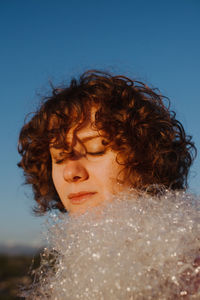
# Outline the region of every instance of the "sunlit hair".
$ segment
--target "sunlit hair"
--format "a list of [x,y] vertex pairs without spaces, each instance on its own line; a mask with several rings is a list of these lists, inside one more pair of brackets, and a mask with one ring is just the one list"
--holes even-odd
[[[35,199],[39,205],[38,212],[42,213],[53,208],[65,211],[53,184],[51,170],[51,160],[49,148],[51,142],[57,148],[69,149],[66,140],[66,135],[70,128],[75,126],[77,130],[82,127],[90,120],[91,108],[96,107],[95,119],[93,126],[100,132],[104,132],[112,148],[118,152],[117,161],[124,165],[125,180],[129,180],[131,187],[142,191],[156,185],[172,189],[185,189],[187,185],[187,178],[189,169],[196,153],[196,149],[190,137],[186,135],[183,126],[176,118],[175,113],[169,110],[168,99],[162,96],[158,90],[152,89],[141,82],[122,76],[113,76],[107,73],[96,71],[87,71],[78,80],[72,79],[70,84],[61,88],[53,88],[52,95],[43,99],[40,107],[30,120],[22,128],[19,139],[19,152],[22,158],[18,165],[23,168],[27,184],[32,184]],[[152,193],[156,193],[156,189],[150,189]]]

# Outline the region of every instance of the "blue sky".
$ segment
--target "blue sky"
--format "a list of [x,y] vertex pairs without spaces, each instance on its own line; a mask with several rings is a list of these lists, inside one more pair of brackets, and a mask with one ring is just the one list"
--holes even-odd
[[[54,1],[48,0],[11,1],[3,0],[0,3],[0,33],[1,45],[0,49],[1,123],[1,146],[0,150],[1,170],[1,196],[0,242],[14,243],[18,242],[29,243],[38,243],[40,239],[41,224],[44,219],[34,217],[31,213],[32,198],[31,189],[23,184],[22,172],[16,167],[19,157],[16,150],[18,135],[26,114],[35,110],[39,102],[39,95],[45,95],[50,91],[49,80],[53,81],[54,85],[68,81],[72,77],[80,74],[87,69],[96,68],[110,71],[114,73],[126,75],[141,80],[160,89],[162,93],[171,99],[172,108],[176,110],[178,118],[182,121],[187,132],[192,135],[198,149],[200,148],[200,139],[199,135],[200,125],[199,119],[200,105],[199,87],[200,81],[200,0],[130,0],[120,1],[116,0],[86,1],[76,0],[67,1],[61,0]],[[190,186],[191,191],[200,194],[200,160],[198,156],[191,171]]]

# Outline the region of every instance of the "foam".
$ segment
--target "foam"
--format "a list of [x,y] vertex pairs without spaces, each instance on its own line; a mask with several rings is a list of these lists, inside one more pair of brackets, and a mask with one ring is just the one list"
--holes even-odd
[[83,300],[96,300],[135,299],[143,300],[158,299],[162,300],[175,299],[200,299],[200,199],[196,196],[181,192],[174,192],[166,191],[162,197],[152,197],[148,195],[136,196],[133,190],[119,195],[110,203],[99,209],[94,209],[80,216],[71,217],[65,214],[52,214],[47,236],[49,247],[44,250],[41,266],[37,272],[38,283],[34,283],[26,295],[26,299]]

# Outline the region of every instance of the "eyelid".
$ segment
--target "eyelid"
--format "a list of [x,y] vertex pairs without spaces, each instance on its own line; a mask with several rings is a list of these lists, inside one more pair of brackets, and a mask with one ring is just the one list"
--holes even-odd
[[54,160],[54,163],[57,164],[61,164],[64,160],[65,159],[61,159],[59,160]]
[[58,157],[53,157],[52,155],[52,161],[57,164],[61,163],[62,162],[66,159],[66,156]]
[[55,155],[56,156],[52,155],[52,161],[56,163],[57,164],[61,163],[65,160],[70,156],[71,156],[71,152],[69,153],[65,152],[61,152],[57,155],[59,156]]
[[[77,156],[82,156],[82,157],[87,155],[96,156],[100,156],[104,155],[108,148],[108,147],[103,147],[105,148],[100,151],[92,151],[94,152],[88,151],[85,147],[85,151],[84,153],[80,153],[80,152],[75,150],[75,149],[70,152],[66,152],[64,151],[59,153],[57,158],[57,155],[52,155],[52,161],[56,164],[61,164],[67,159]],[[106,145],[108,146],[108,142],[107,144],[106,141],[104,146]]]
[[58,155],[61,157],[52,156],[53,163],[54,161],[56,164],[60,164],[68,159],[79,159],[77,158],[82,157],[86,155],[87,154],[86,150],[84,153],[79,152],[74,149],[70,152],[63,152]]
[[93,152],[87,152],[88,155],[94,155],[92,156],[98,155],[96,156],[100,155],[98,156],[105,154],[106,151],[104,149],[103,151]]
[[[86,152],[86,155],[96,156],[100,156],[104,155],[106,151],[104,150],[105,151],[93,152]],[[59,159],[53,158],[54,163],[57,164],[62,164],[66,159],[66,157]],[[83,156],[85,156],[84,154]]]

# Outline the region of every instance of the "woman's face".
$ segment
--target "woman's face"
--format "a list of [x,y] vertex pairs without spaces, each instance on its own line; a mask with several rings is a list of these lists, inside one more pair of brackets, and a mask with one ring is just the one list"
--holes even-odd
[[71,146],[73,142],[72,152],[68,153],[62,149],[58,149],[51,147],[50,151],[52,159],[52,176],[55,187],[60,198],[64,206],[69,213],[82,213],[89,209],[100,205],[106,200],[110,201],[113,195],[123,190],[124,185],[118,183],[117,178],[121,177],[119,173],[124,167],[117,163],[116,158],[117,153],[108,146],[104,145],[105,139],[96,131],[89,125],[75,132],[72,128],[67,135],[67,141]]

